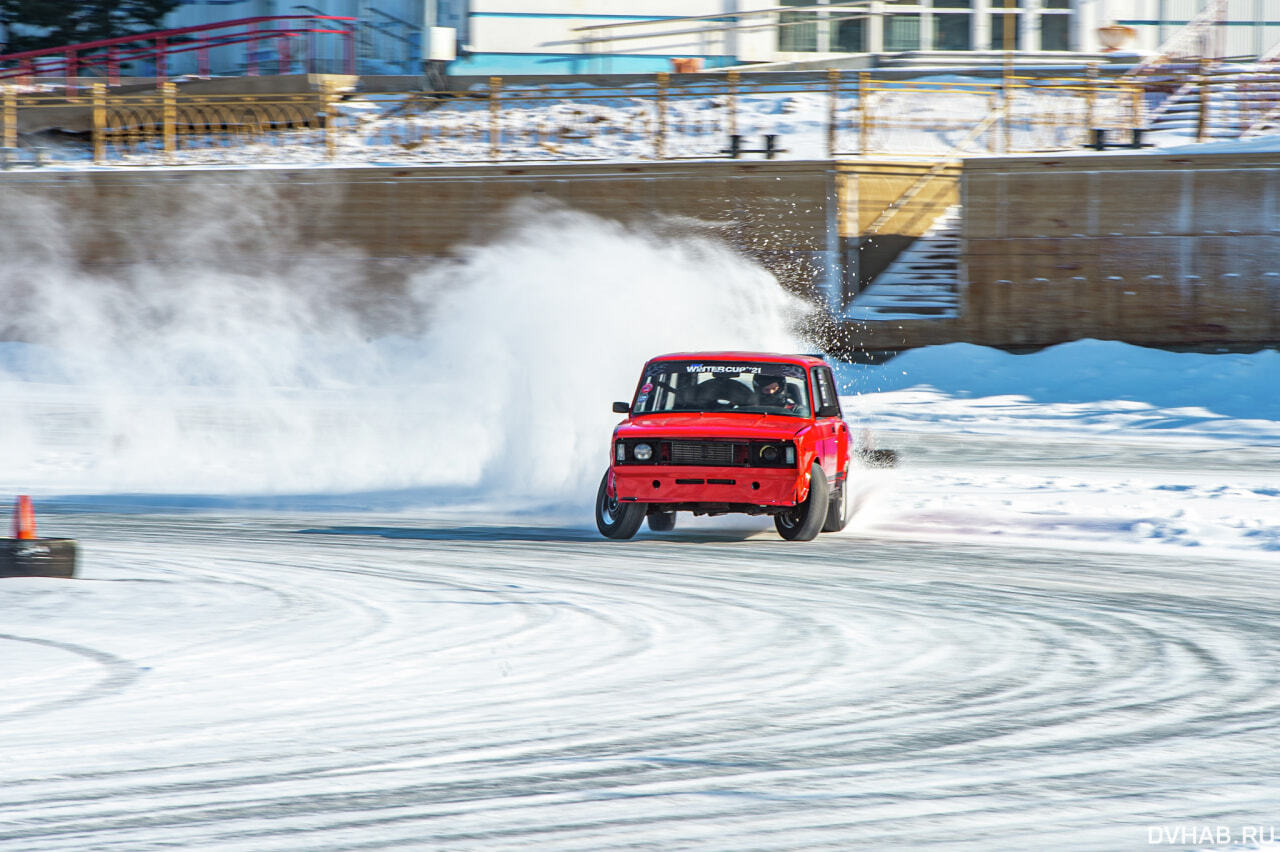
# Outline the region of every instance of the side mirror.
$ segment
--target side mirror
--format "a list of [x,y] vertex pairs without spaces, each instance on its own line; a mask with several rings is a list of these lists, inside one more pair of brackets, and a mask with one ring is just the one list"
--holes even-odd
[[630,405],[626,402],[619,402],[615,401],[612,405],[612,411],[615,413],[626,414],[630,414]]

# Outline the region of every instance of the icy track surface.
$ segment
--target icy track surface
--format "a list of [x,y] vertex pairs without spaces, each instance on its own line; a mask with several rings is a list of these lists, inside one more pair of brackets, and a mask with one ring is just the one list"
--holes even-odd
[[1181,548],[1123,553],[991,545],[848,533],[796,546],[751,521],[687,524],[675,533],[613,544],[583,525],[441,514],[436,517],[220,514],[171,515],[61,514],[42,519],[84,546],[83,580],[13,579],[0,582],[0,743],[0,850],[72,850],[626,849],[791,850],[829,849],[1116,850],[1145,848],[1159,825],[1265,825],[1280,805],[1280,580],[1261,554],[1208,558]]

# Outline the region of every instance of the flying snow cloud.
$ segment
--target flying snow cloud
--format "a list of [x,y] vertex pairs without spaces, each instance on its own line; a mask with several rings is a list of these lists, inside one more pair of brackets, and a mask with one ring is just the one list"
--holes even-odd
[[165,230],[142,250],[118,230],[120,261],[112,266],[75,264],[76,216],[31,197],[7,208],[43,236],[38,244],[4,244],[0,291],[15,309],[0,322],[8,342],[0,344],[0,482],[30,493],[307,494],[429,488],[433,498],[552,504],[588,500],[605,464],[612,400],[629,398],[643,359],[663,351],[709,348],[795,350],[803,304],[783,291],[767,271],[714,238],[680,232],[660,222],[627,225],[552,205],[517,205],[494,238],[403,272],[398,286],[372,283],[373,262],[342,246],[306,247],[286,205],[267,191],[243,185],[191,198],[178,219],[146,223]]

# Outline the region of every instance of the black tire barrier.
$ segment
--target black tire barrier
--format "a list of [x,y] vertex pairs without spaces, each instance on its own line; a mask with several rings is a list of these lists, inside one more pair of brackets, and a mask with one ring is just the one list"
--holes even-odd
[[898,459],[897,451],[885,449],[879,450],[866,450],[860,451],[865,464],[870,467],[893,467],[897,465]]
[[38,577],[71,578],[75,576],[77,556],[77,544],[74,540],[60,539],[0,539],[0,577]]

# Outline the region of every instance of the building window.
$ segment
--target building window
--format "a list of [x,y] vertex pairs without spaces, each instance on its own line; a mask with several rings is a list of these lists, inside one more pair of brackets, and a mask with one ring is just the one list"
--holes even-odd
[[[1072,50],[1075,0],[1039,0],[1037,14],[1029,21],[1023,21],[1027,0],[988,0],[980,5],[971,0],[884,0],[882,26],[874,28],[867,24],[869,10],[862,5],[817,9],[836,0],[777,0],[782,5],[796,10],[779,12],[778,52],[887,53],[927,50],[964,52],[976,49],[1066,51]],[[974,30],[981,31],[976,14],[986,14],[990,29],[977,44]],[[881,43],[872,43],[873,31],[881,33]],[[1029,26],[1028,43],[1024,44],[1023,27]],[[1010,38],[1006,46],[1006,22]],[[926,15],[931,21],[924,27]]]
[[812,8],[827,5],[826,0],[781,0],[781,6],[809,7],[807,11],[783,12],[779,14],[778,47],[779,52],[834,52],[859,53],[868,51],[867,41],[866,8],[861,6],[832,8],[829,12]]
[[1070,26],[1071,16],[1067,14],[1042,14],[1040,21],[1041,43],[1041,50],[1050,51],[1070,51]]
[[973,49],[972,32],[972,0],[933,0],[932,7],[935,11],[933,18],[933,41],[932,48],[936,50],[965,51]]
[[967,51],[972,49],[971,16],[967,15],[936,15],[934,19],[934,40],[933,49],[945,51]]
[[920,49],[920,15],[916,14],[885,15],[884,28],[884,51],[889,52],[909,51]]
[[864,18],[850,20],[844,20],[836,22],[834,37],[835,41],[834,50],[838,52],[860,53],[866,51],[866,22]]
[[[818,25],[813,12],[783,12],[779,14],[778,48],[779,52],[816,52],[818,48]],[[815,6],[813,0],[782,0],[781,6]]]
[[[1008,49],[1017,50],[1021,49],[1020,15],[991,14],[990,19],[991,50],[1004,50]],[[1012,32],[1011,45],[1006,45],[1005,36],[1007,26]]]

